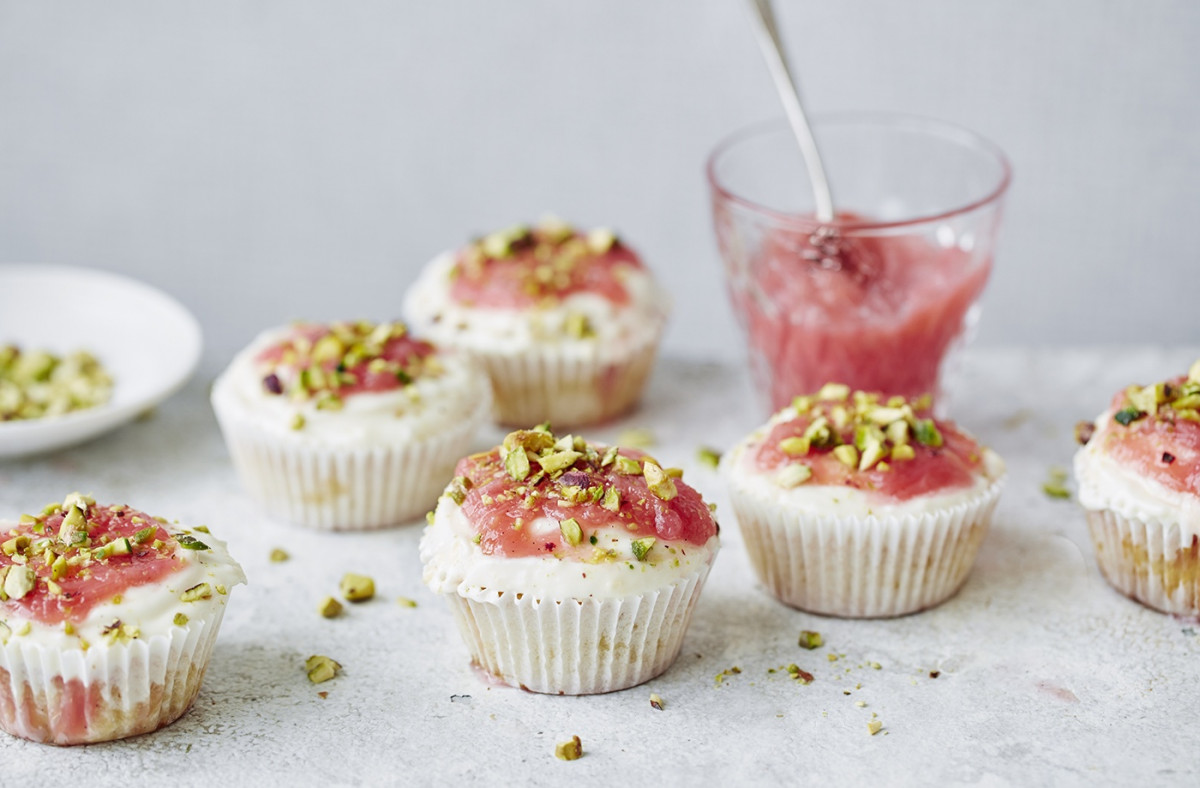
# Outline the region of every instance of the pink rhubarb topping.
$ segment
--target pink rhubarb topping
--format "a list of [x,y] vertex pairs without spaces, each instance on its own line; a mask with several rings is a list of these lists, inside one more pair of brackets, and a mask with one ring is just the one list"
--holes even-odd
[[354,323],[334,323],[329,326],[303,323],[295,325],[288,337],[263,350],[256,358],[262,372],[264,392],[274,395],[286,395],[301,400],[316,398],[319,406],[336,408],[342,398],[364,392],[383,392],[405,387],[422,375],[434,375],[440,372],[433,344],[412,337],[403,322],[375,323],[361,321]]
[[451,272],[451,298],[460,304],[507,309],[520,309],[558,300],[577,293],[594,293],[620,305],[626,304],[630,298],[623,281],[626,271],[643,268],[638,255],[608,230],[597,230],[584,234],[557,220],[547,220],[532,228],[521,226],[488,235],[460,251]]
[[1104,419],[1092,440],[1097,440],[1102,450],[1124,465],[1174,491],[1200,496],[1200,362],[1196,362],[1188,376],[1181,376],[1149,386],[1132,386],[1116,395],[1112,401],[1110,415]]
[[[604,560],[606,544],[594,537],[597,529],[618,528],[634,539],[703,545],[718,532],[717,522],[699,493],[649,456],[637,450],[593,445],[569,435],[558,438],[544,429],[511,432],[499,448],[462,459],[446,494],[462,507],[464,515],[476,531],[479,545],[485,554],[512,557],[551,555],[581,560]],[[540,518],[560,524],[550,532],[532,526]]]
[[776,422],[767,435],[752,449],[751,460],[757,472],[772,474],[781,487],[789,488],[807,484],[842,486],[861,490],[884,501],[906,501],[922,495],[968,487],[975,483],[982,470],[982,450],[977,442],[951,422],[934,420],[929,413],[930,399],[927,395],[912,401],[896,395],[887,399],[876,393],[851,392],[847,386],[829,383],[815,395],[797,397],[789,410],[790,418]]
[[63,504],[36,516],[26,515],[4,537],[0,559],[0,572],[4,578],[0,611],[52,625],[64,622],[78,623],[84,620],[95,605],[110,601],[134,587],[159,582],[185,565],[179,551],[186,549],[208,549],[202,542],[186,534],[173,534],[158,520],[126,506],[100,506],[87,497],[74,495]]

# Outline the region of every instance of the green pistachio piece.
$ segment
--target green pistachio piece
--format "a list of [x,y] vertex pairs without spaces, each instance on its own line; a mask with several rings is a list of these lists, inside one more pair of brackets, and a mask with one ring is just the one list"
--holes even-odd
[[321,616],[325,618],[333,618],[341,614],[343,610],[342,604],[332,596],[327,596],[318,604],[318,611]]
[[443,495],[450,498],[455,504],[461,506],[465,500],[467,493],[473,485],[469,478],[462,476],[455,476],[448,485]]
[[910,413],[908,408],[888,407],[873,407],[866,414],[866,418],[871,422],[879,426],[884,427],[896,422],[903,422]]
[[371,599],[375,593],[375,587],[373,579],[368,576],[352,573],[346,573],[340,581],[340,590],[345,600],[353,602],[361,602]]
[[791,436],[780,441],[779,448],[783,453],[792,456],[803,456],[808,454],[810,449],[810,440],[801,436]]
[[914,429],[914,436],[919,443],[936,448],[943,445],[943,439],[941,434],[936,425],[932,419],[920,419],[916,421]]
[[719,466],[721,456],[720,452],[708,447],[700,447],[697,451],[697,460],[703,465],[715,469]]
[[[346,348],[340,339],[332,334],[328,334],[318,339],[314,345],[311,352],[311,357],[315,362],[320,363],[336,360],[340,360],[346,351]],[[386,329],[386,325],[381,327]]]
[[68,566],[66,557],[60,555],[55,558],[51,565],[51,579],[56,581],[62,578],[65,574]]
[[814,398],[811,396],[798,396],[793,399],[792,406],[795,411],[799,414],[807,413],[812,407],[814,403]]
[[665,501],[669,501],[676,497],[678,492],[673,480],[657,464],[647,460],[643,465],[643,475],[650,491],[659,498]]
[[596,254],[602,254],[611,250],[617,244],[617,237],[611,229],[607,228],[597,228],[588,232],[586,239],[589,250]]
[[3,589],[8,598],[15,600],[20,600],[35,588],[36,580],[36,574],[31,567],[24,565],[12,565],[4,578]]
[[786,489],[790,489],[798,486],[809,480],[812,476],[812,470],[809,466],[797,463],[787,465],[782,468],[775,474],[774,479],[775,483],[779,486]]
[[631,541],[630,546],[635,558],[639,561],[645,561],[646,557],[650,550],[656,542],[656,538],[652,537],[645,537],[637,539]]
[[909,438],[909,425],[907,421],[903,420],[899,420],[888,424],[885,430],[886,438],[895,446],[907,445]]
[[521,445],[507,451],[504,460],[505,469],[509,476],[515,481],[522,481],[527,478],[530,472],[531,468],[526,450]]
[[1130,405],[1138,410],[1142,411],[1151,416],[1156,414],[1158,404],[1164,400],[1164,388],[1162,383],[1136,389],[1127,395]]
[[815,396],[816,400],[844,401],[849,397],[851,389],[848,385],[830,382],[826,384],[819,390]]
[[22,534],[11,538],[5,541],[0,547],[4,554],[11,556],[17,553],[23,552],[30,544],[30,538],[26,535]]
[[609,487],[604,490],[603,500],[601,506],[605,509],[615,513],[620,511],[621,503],[621,497],[619,491],[614,487]]
[[306,424],[305,416],[301,413],[298,412],[294,414],[290,423],[290,428],[295,431],[302,430]]
[[859,453],[855,446],[848,444],[844,444],[834,448],[833,453],[836,458],[845,465],[852,468],[857,468],[859,460]]
[[830,426],[828,419],[823,416],[817,416],[806,429],[803,437],[809,441],[811,446],[818,448],[829,448],[837,444],[838,438]]
[[1114,420],[1123,426],[1127,426],[1131,423],[1146,416],[1146,412],[1130,407],[1119,410],[1114,416]]
[[619,447],[615,445],[607,448],[601,460],[601,467],[607,467],[615,462],[618,456]]
[[642,473],[642,463],[637,459],[621,455],[616,458],[614,468],[617,473],[623,475],[638,475]]
[[915,458],[915,451],[911,445],[905,444],[893,446],[890,456],[891,461],[897,461],[910,460]]
[[564,325],[564,330],[567,335],[575,339],[586,339],[595,337],[596,333],[587,315],[576,312],[572,312],[567,315]]
[[325,682],[334,678],[342,667],[339,663],[326,656],[320,655],[313,655],[306,660],[305,669],[310,682],[316,684]]
[[555,749],[555,757],[561,760],[568,761],[576,760],[582,757],[583,751],[580,737],[576,735],[567,741],[558,743]]
[[[506,450],[511,451],[517,448],[523,448],[536,454],[554,446],[554,436],[549,432],[548,425],[538,425],[539,427],[532,430],[520,430],[511,432],[504,438],[503,445]],[[544,426],[547,429],[540,429]]]
[[565,470],[571,467],[583,454],[572,449],[573,450],[558,451],[536,459],[546,473],[553,473]]
[[649,699],[651,708],[660,711],[664,709],[664,703],[661,697],[655,693],[651,693]]
[[180,598],[182,602],[193,602],[212,597],[212,587],[207,583],[200,583],[185,590]]
[[176,537],[178,543],[181,548],[189,550],[210,550],[209,546],[188,534],[181,534]]
[[812,650],[820,647],[825,644],[823,637],[819,632],[808,630],[802,630],[799,635],[799,646],[807,650]]
[[410,608],[416,608],[418,605],[417,601],[407,597],[401,596],[397,598],[397,603],[403,607]]
[[560,522],[560,530],[565,541],[572,546],[577,546],[582,542],[584,534],[581,526],[575,518],[569,518]]
[[173,624],[178,627],[182,627],[187,624],[189,620],[188,616],[182,613],[176,613],[173,619]]
[[284,549],[278,548],[273,548],[269,554],[269,560],[272,562],[284,562],[289,560],[290,556]]
[[132,541],[136,544],[144,544],[151,541],[155,536],[157,530],[157,526],[149,526],[136,532],[132,538]]

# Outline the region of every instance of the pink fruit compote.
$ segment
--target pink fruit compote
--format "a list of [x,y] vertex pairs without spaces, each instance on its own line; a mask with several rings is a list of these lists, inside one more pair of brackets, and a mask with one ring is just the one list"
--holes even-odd
[[[855,388],[912,398],[937,391],[941,364],[945,354],[964,331],[971,308],[981,294],[991,270],[991,257],[953,245],[943,246],[915,234],[866,234],[858,231],[864,218],[843,212],[830,227],[772,228],[745,262],[745,270],[730,276],[731,298],[748,335],[755,372],[766,386],[772,409],[784,408],[798,392],[813,391],[829,380],[844,381]],[[724,233],[718,221],[718,236],[727,260],[738,259]]]

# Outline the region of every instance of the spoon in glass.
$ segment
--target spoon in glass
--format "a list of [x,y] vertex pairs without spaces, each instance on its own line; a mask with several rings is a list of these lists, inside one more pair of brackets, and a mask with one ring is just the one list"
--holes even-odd
[[773,9],[770,0],[749,0],[756,37],[807,167],[814,196],[816,218],[823,225],[830,225],[834,219],[833,199],[818,147],[808,121],[780,39]]

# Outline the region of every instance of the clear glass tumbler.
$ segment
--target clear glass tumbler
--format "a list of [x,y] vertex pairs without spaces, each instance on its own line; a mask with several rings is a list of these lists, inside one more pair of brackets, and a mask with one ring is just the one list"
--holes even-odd
[[814,392],[827,382],[842,382],[861,389],[913,397],[928,393],[937,397],[944,360],[978,318],[978,300],[989,275],[1011,168],[1003,152],[984,138],[952,124],[912,116],[878,113],[848,113],[817,118],[813,125],[833,189],[837,214],[832,225],[823,227],[814,219],[811,186],[797,144],[783,121],[753,126],[720,142],[707,164],[716,236],[725,265],[730,298],[747,338],[753,374],[774,410],[787,405],[795,395]]

